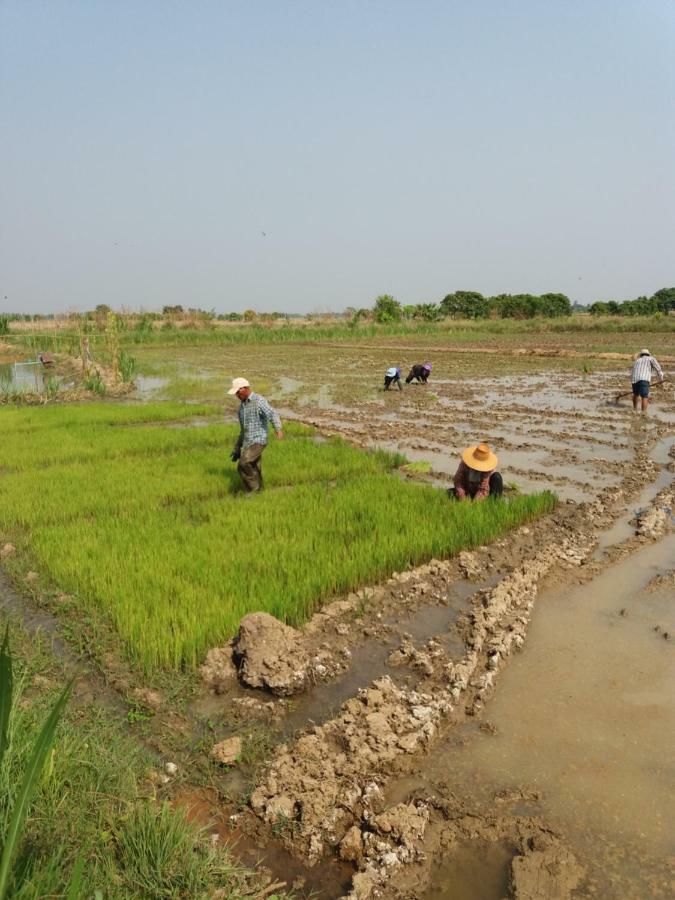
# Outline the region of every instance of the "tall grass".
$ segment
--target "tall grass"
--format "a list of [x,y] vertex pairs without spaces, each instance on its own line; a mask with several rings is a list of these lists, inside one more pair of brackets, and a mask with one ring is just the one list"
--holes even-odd
[[442,490],[392,477],[391,471],[406,459],[383,451],[366,454],[338,439],[317,443],[308,429],[289,423],[285,442],[271,442],[263,458],[266,492],[244,499],[236,468],[226,460],[238,430],[230,424],[178,429],[170,425],[187,411],[174,403],[147,407],[96,405],[63,411],[65,424],[54,410],[13,410],[6,421],[7,449],[3,454],[4,474],[0,474],[0,531],[25,530],[38,566],[84,610],[103,611],[119,634],[131,659],[145,671],[196,665],[209,647],[233,635],[243,614],[263,609],[294,625],[305,621],[325,599],[434,556],[448,557],[463,548],[488,542],[514,526],[552,509],[556,500],[549,494],[478,504],[450,504]]
[[[14,865],[7,883],[8,895],[19,900],[42,898],[134,898],[187,897],[205,900],[219,890],[227,900],[251,898],[255,883],[250,873],[235,864],[224,847],[214,847],[208,838],[186,820],[185,814],[140,793],[149,789],[148,773],[153,761],[122,734],[109,710],[98,699],[89,706],[86,702],[70,703],[59,724],[55,742],[38,777],[34,779],[31,807],[26,807],[23,832],[14,846]],[[12,702],[3,731],[7,736],[0,762],[0,845],[6,836],[25,773],[35,751],[41,726],[62,695],[62,672],[38,637],[24,635],[17,627],[12,632],[13,668]],[[6,657],[2,658],[0,668],[6,684]],[[10,846],[5,840],[0,852],[6,853]]]
[[[252,343],[275,344],[333,341],[356,342],[391,336],[420,336],[432,341],[443,340],[461,343],[477,342],[492,336],[515,337],[532,335],[589,334],[612,334],[625,335],[651,333],[675,334],[675,317],[659,315],[649,316],[616,316],[600,317],[585,315],[551,318],[538,317],[529,319],[477,319],[469,320],[443,319],[437,322],[405,321],[380,324],[367,322],[352,326],[345,320],[325,324],[318,320],[310,323],[277,325],[241,324],[206,329],[172,328],[157,330],[130,330],[119,334],[122,347],[146,346],[231,345]],[[34,352],[49,346],[56,351],[77,353],[78,339],[76,333],[65,330],[58,333],[23,332],[12,336],[13,341]],[[93,333],[89,336],[95,357],[108,359],[104,333]]]

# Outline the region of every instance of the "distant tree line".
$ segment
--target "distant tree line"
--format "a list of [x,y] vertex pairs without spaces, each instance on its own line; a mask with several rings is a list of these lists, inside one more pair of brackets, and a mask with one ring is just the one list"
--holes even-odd
[[[445,318],[462,319],[530,319],[536,317],[564,317],[578,311],[587,311],[592,315],[644,316],[675,313],[675,287],[658,289],[651,297],[643,296],[627,301],[596,301],[586,308],[572,303],[565,294],[553,292],[540,295],[524,294],[500,294],[487,297],[476,291],[459,290],[448,294],[440,301],[403,305],[390,294],[379,295],[372,308],[348,307],[344,314],[353,328],[362,320],[386,323],[414,320],[432,322]],[[252,309],[221,314],[193,307],[178,305],[164,305],[161,313],[125,310],[116,315],[118,330],[150,331],[156,328],[214,328],[216,321],[243,322],[271,327],[281,319],[288,326],[294,318],[319,319],[326,317],[314,315],[289,314],[280,312],[259,313]],[[62,317],[52,314],[5,313],[0,315],[0,334],[8,334],[10,322],[40,322]],[[88,327],[103,327],[112,311],[108,304],[99,304],[92,310],[76,315]]]
[[528,319],[536,316],[549,317],[568,316],[572,314],[572,305],[568,297],[561,293],[547,293],[542,295],[520,294],[502,294],[486,298],[480,292],[459,290],[447,295],[438,303],[423,303],[415,305],[401,305],[392,295],[382,295],[376,299],[373,311],[361,310],[356,311],[356,315],[362,318],[369,313],[378,322],[390,322],[412,319],[436,321],[442,318],[473,319],[501,318]]
[[668,314],[675,310],[675,287],[663,288],[654,293],[651,297],[641,296],[635,299],[621,302],[612,300],[595,302],[589,306],[588,311],[594,316],[612,315],[627,316],[639,316],[652,315],[657,313]]

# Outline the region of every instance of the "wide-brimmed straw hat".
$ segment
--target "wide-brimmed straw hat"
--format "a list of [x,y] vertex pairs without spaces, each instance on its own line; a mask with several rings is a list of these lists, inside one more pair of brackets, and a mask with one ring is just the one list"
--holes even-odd
[[482,443],[480,444],[471,446],[464,450],[461,455],[465,464],[471,468],[478,471],[486,472],[496,468],[498,461],[496,454],[492,452],[487,444]]
[[245,387],[250,387],[249,381],[244,378],[241,377],[233,379],[231,388],[227,391],[229,395],[235,395],[241,389]]
[[643,348],[640,352],[639,356],[647,355],[651,355],[649,350],[645,348]]

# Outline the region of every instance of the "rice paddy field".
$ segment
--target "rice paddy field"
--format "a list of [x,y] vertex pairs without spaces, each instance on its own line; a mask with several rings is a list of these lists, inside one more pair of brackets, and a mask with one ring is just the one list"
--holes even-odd
[[[389,731],[357,733],[350,740],[373,751],[358,784],[381,784],[388,807],[439,791],[455,813],[437,826],[450,829],[466,818],[473,832],[446,835],[452,869],[399,870],[400,885],[382,896],[429,900],[466,881],[466,896],[511,897],[510,868],[530,853],[520,841],[521,826],[557,835],[586,871],[578,897],[669,896],[661,886],[672,841],[663,800],[672,780],[659,761],[667,758],[672,704],[657,685],[671,665],[672,506],[675,322],[601,323],[467,323],[435,329],[300,330],[268,339],[260,330],[229,332],[160,331],[143,340],[127,331],[121,342],[135,364],[135,386],[124,398],[51,396],[0,406],[0,547],[15,545],[0,574],[0,595],[50,628],[81,672],[97,736],[112,727],[154,755],[138,769],[137,783],[181,809],[201,808],[212,838],[235,845],[238,862],[256,868],[263,846],[272,884],[294,883],[294,897],[345,897],[358,867],[327,847],[312,880],[303,830],[316,802],[304,786],[317,783],[316,828],[327,820],[322,805],[329,794],[366,835],[373,829],[350,799],[352,779],[325,778],[338,757],[297,753],[299,799],[290,818],[264,819],[249,798],[266,786],[268,767],[325,727],[343,735],[342,715],[389,680],[415,708],[449,694],[448,673],[475,655],[483,611],[513,583],[517,610],[507,611],[488,643],[506,640],[534,609],[523,649],[496,664],[483,647],[467,695],[489,683],[482,708],[461,697],[435,739],[391,765]],[[247,683],[241,668],[221,691],[199,669],[211,647],[223,648],[247,612],[266,611],[294,627],[311,622],[298,636],[317,676],[289,701]],[[595,759],[584,743],[591,734],[601,747],[622,746],[624,723],[634,715],[632,685],[621,686],[622,673],[639,670],[653,720],[641,726],[641,751],[655,762],[640,778],[645,811],[633,814],[601,777],[592,777],[594,793],[569,781]],[[285,440],[271,439],[263,459],[265,492],[246,497],[230,453],[236,437],[236,400],[225,393],[235,376],[245,376],[282,414]],[[88,829],[76,819],[60,845],[60,874],[49,881],[53,896],[65,891],[85,832],[105,867],[125,863],[126,822],[135,833],[138,818],[105,804],[108,824]],[[459,505],[446,497],[463,448],[483,439],[495,450],[507,489],[504,500]],[[625,392],[633,353],[649,345],[669,375],[653,392],[648,416],[634,416]],[[429,383],[383,392],[383,371],[429,360],[434,365]],[[550,699],[558,689],[574,699],[560,721],[563,736],[551,748]],[[39,805],[29,824],[45,861],[56,844]],[[635,535],[635,511],[665,511],[664,534]],[[47,346],[68,373],[79,368],[68,350],[32,333],[30,352]],[[231,767],[213,762],[214,744],[239,737],[243,749]],[[608,686],[587,676],[600,649],[618,674]],[[636,779],[624,751],[614,766],[628,786]],[[25,335],[5,346],[10,362],[26,355]],[[495,859],[484,854],[499,833],[512,843]],[[145,896],[161,896],[158,878],[146,868]],[[528,809],[515,817],[504,797],[528,798]],[[549,561],[561,550],[561,561],[537,576],[540,552]],[[67,727],[79,727],[82,714],[75,696]],[[89,871],[87,885],[107,884],[101,867]],[[426,860],[439,856],[425,837],[419,841]],[[400,706],[386,720],[398,739]],[[103,347],[91,340],[95,359],[106,363]],[[188,853],[180,864],[182,881],[189,876]]]
[[209,648],[233,636],[244,613],[263,610],[293,625],[303,624],[326,599],[435,556],[440,558],[491,540],[516,525],[552,509],[556,499],[549,493],[476,506],[450,503],[445,492],[430,485],[411,483],[391,474],[406,458],[386,451],[364,452],[337,438],[318,441],[312,428],[290,422],[284,442],[272,442],[264,455],[265,492],[247,497],[228,455],[239,428],[216,420],[216,408],[174,403],[153,403],[139,406],[111,404],[5,410],[0,530],[27,543],[38,571],[83,608],[104,611],[132,661],[143,669],[195,667]]

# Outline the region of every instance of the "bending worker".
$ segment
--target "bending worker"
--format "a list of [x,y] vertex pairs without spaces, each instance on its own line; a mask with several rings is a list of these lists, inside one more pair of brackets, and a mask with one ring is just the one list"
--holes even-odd
[[636,413],[640,404],[642,413],[646,413],[648,408],[652,369],[659,375],[660,383],[664,383],[664,374],[658,362],[650,353],[649,349],[643,348],[633,364],[631,375],[633,398],[633,408]]
[[264,397],[253,392],[248,381],[243,378],[234,378],[228,395],[236,395],[240,402],[238,413],[240,425],[240,433],[231,456],[233,462],[238,461],[238,470],[244,484],[245,491],[249,493],[263,490],[263,483],[261,467],[261,458],[268,441],[268,428],[271,421],[278,439],[283,439],[282,425],[278,414]]
[[391,367],[386,370],[384,381],[384,389],[388,391],[391,385],[394,381],[397,385],[399,390],[402,390],[401,377],[401,372],[400,367]]
[[415,379],[419,382],[426,384],[432,368],[432,364],[428,363],[422,364],[416,364],[412,366],[408,375],[406,378],[406,383],[409,384]]
[[503,483],[501,474],[496,471],[498,460],[497,456],[492,452],[487,444],[482,443],[466,448],[461,455],[461,460],[454,478],[454,488],[448,490],[448,494],[460,500],[469,499],[479,501],[489,496],[501,498],[503,490]]

